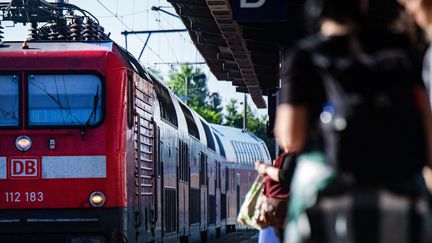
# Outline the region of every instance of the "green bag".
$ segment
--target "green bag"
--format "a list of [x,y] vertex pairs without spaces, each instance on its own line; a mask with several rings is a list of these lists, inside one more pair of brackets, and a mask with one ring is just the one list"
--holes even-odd
[[262,227],[256,222],[259,216],[259,208],[258,208],[260,200],[264,197],[263,191],[264,187],[264,182],[265,180],[263,176],[258,175],[247,194],[246,193],[245,199],[240,209],[238,214],[237,221],[239,224],[246,225],[250,226],[261,231]]

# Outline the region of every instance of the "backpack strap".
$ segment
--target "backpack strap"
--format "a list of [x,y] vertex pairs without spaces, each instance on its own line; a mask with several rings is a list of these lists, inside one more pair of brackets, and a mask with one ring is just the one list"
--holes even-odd
[[[318,52],[311,50],[306,50],[310,57],[310,61],[320,76],[322,81],[325,93],[329,102],[328,107],[324,106],[324,110],[331,112],[333,117],[335,114],[337,118],[345,120],[353,115],[355,111],[352,110],[352,106],[345,104],[352,103],[358,103],[360,98],[360,97],[357,98],[347,93],[331,72],[331,69],[336,66],[349,65],[355,62],[361,63],[361,64],[370,68],[371,70],[375,68],[376,64],[375,60],[369,56],[363,53],[353,53],[353,58],[346,58],[341,60],[337,60],[330,56],[325,56]],[[339,130],[338,125],[334,129]]]
[[311,53],[311,59],[312,63],[320,75],[327,98],[331,103],[330,105],[335,109],[337,109],[337,114],[342,117],[348,117],[353,111],[348,108],[348,106],[343,107],[339,107],[338,104],[343,104],[348,102],[348,98],[346,94],[340,84],[335,80],[334,76],[330,73],[329,69],[333,66],[332,60],[319,54],[315,54]]

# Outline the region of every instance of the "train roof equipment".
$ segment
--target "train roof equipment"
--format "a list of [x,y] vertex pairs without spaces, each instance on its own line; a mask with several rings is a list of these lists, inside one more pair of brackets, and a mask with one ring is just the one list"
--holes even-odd
[[[63,0],[59,0],[56,2],[49,2],[42,0],[12,0],[9,2],[0,2],[0,9],[1,21],[11,21],[15,24],[20,23],[24,25],[30,24],[27,41],[48,41],[52,40],[67,41],[94,41],[109,40],[109,34],[104,34],[104,29],[99,23],[98,19],[86,10],[80,8],[75,5],[67,3]],[[0,41],[4,38],[1,34],[3,34],[2,27],[0,21]]]

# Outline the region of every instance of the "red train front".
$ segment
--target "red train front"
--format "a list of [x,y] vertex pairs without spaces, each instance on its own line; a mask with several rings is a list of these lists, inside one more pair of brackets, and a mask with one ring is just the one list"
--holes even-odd
[[[125,225],[120,225],[124,209],[133,205],[127,200],[125,190],[126,178],[124,161],[126,156],[126,142],[127,122],[125,118],[126,93],[122,93],[128,76],[127,65],[113,42],[86,43],[63,43],[30,43],[29,49],[22,49],[22,43],[6,43],[0,46],[0,127],[1,131],[0,142],[0,233],[6,233],[2,242],[13,239],[21,243],[27,237],[47,242],[55,242],[65,238],[79,243],[87,237],[97,239],[108,236],[113,239],[121,239]],[[33,232],[65,232],[65,235],[47,234],[40,236],[30,234]],[[25,233],[18,237],[8,238],[8,234]]]

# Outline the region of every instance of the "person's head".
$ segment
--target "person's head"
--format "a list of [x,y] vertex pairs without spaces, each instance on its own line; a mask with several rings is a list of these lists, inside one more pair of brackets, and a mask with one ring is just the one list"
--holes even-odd
[[324,21],[331,20],[343,25],[351,26],[355,22],[360,20],[363,14],[361,10],[365,8],[365,2],[367,6],[368,0],[307,0],[305,4],[305,17],[306,29],[310,32],[315,32],[319,30],[321,25]]
[[[307,0],[305,7],[306,20],[308,19],[312,21],[312,23],[319,24],[324,20],[329,19],[337,22],[341,24],[357,25],[362,28],[374,28],[377,26],[382,27],[387,26],[394,22],[398,17],[401,9],[398,0],[372,0],[374,1],[366,0]],[[432,0],[424,0],[427,1],[432,1]]]
[[344,24],[349,25],[358,22],[362,20],[368,7],[368,0],[307,0],[305,4],[305,19],[308,20],[310,27],[316,29],[323,21],[327,20],[331,20],[336,22],[340,24]]
[[413,17],[416,22],[422,29],[427,30],[427,29],[432,27],[432,0],[399,0],[404,6],[405,7],[405,11]]

